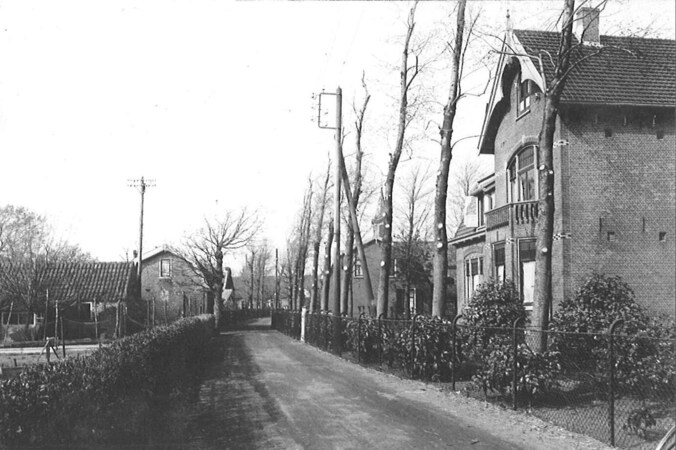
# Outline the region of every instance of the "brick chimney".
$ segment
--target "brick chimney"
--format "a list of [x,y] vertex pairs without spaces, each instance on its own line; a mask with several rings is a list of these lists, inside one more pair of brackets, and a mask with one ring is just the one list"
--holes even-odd
[[578,10],[575,17],[574,32],[578,40],[584,44],[593,45],[600,45],[599,20],[600,12],[597,8],[587,7],[583,7]]

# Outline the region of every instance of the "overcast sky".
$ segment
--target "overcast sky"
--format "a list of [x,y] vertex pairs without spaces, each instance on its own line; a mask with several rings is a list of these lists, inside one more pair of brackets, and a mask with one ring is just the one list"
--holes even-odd
[[[409,2],[305,2],[155,1],[16,1],[0,2],[0,204],[22,205],[48,216],[63,237],[103,260],[118,260],[137,244],[140,195],[126,181],[143,176],[157,180],[146,194],[144,249],[178,241],[185,231],[198,226],[203,217],[225,208],[258,208],[266,220],[266,234],[274,246],[282,246],[294,220],[309,175],[323,172],[327,154],[333,147],[333,132],[320,129],[310,120],[314,113],[311,93],[343,87],[345,96],[346,124],[350,124],[350,103],[360,96],[359,81],[364,70],[373,95],[374,133],[368,142],[369,163],[374,177],[379,177],[391,146],[387,136],[392,87],[396,86],[398,74],[390,68],[399,63],[399,43]],[[654,35],[674,38],[674,0],[612,2],[601,19],[601,33],[608,34],[650,26]],[[481,28],[498,33],[503,27],[508,8],[515,28],[554,29],[561,1],[470,2],[473,11],[482,10]],[[449,25],[450,3],[424,2],[419,6],[418,35]],[[455,130],[458,137],[478,134],[486,97],[467,99]],[[476,156],[476,141],[470,138],[458,147],[457,160],[468,160]],[[422,144],[415,158],[437,161],[438,146],[434,143]],[[487,74],[478,72],[467,86],[480,87]],[[441,101],[448,88],[440,85]]]

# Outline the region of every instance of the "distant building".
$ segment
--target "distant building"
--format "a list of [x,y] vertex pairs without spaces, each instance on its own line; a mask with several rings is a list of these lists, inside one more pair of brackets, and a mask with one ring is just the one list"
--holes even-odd
[[206,313],[207,309],[207,301],[210,294],[208,290],[192,270],[187,261],[166,247],[159,247],[144,254],[141,275],[141,295],[145,308],[148,323],[158,325],[172,322],[182,317],[191,316]]
[[[394,246],[390,280],[388,304],[388,318],[405,317],[407,308],[410,316],[417,314],[431,314],[432,308],[432,270],[433,244],[429,243],[422,244],[424,255],[420,258],[416,258],[415,265],[410,267],[411,277],[411,282],[408,286],[404,275],[406,268],[401,249],[401,243],[395,242]],[[363,312],[369,315],[369,306],[366,299],[363,267],[355,249],[350,292],[352,307],[349,313],[355,317]],[[381,264],[381,254],[380,243],[374,239],[364,242],[364,252],[375,297],[377,298],[378,280]],[[456,297],[455,292],[455,257],[453,248],[449,248],[449,262],[447,312],[451,315],[455,310]]]
[[[584,44],[572,53],[574,62],[582,54],[596,53],[571,72],[561,100],[554,141],[555,205],[554,241],[552,251],[552,288],[554,305],[571,296],[587,276],[594,272],[620,276],[634,289],[637,299],[654,313],[674,313],[676,258],[675,114],[676,100],[676,41],[599,35],[598,14],[582,8],[589,22],[584,35]],[[514,280],[528,309],[532,308],[535,274],[535,226],[538,219],[538,141],[543,115],[543,91],[554,75],[549,55],[556,55],[560,41],[560,33],[528,30],[507,30],[485,117],[479,147],[481,154],[493,155],[495,173],[481,180],[472,193],[476,209],[451,241],[457,250],[458,281],[457,292],[461,305],[468,301],[479,284],[488,278]]]
[[[96,333],[110,337],[114,336],[123,336],[126,332],[126,310],[128,305],[134,301],[134,287],[136,283],[136,265],[130,262],[93,262],[89,263],[60,263],[37,266],[2,264],[1,312],[2,326],[1,337],[16,341],[42,339],[46,328],[47,336],[54,336],[55,332],[69,339],[96,337]],[[34,293],[33,305],[26,304],[24,296],[16,293],[22,284],[28,285],[29,280]],[[59,322],[55,328],[55,308],[58,304]],[[60,329],[63,320],[63,335]]]

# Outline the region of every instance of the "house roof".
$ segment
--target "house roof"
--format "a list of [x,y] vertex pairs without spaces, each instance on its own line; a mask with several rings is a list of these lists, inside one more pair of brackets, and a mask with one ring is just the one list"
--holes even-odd
[[[562,103],[672,107],[676,107],[676,40],[612,36],[600,36],[600,47],[589,45],[579,46],[573,50],[571,64],[588,55],[570,74],[561,98]],[[560,41],[560,33],[529,30],[513,30],[514,34],[535,65],[539,67],[537,56],[541,54],[546,83],[552,80],[554,75],[554,66],[547,54],[556,55]],[[573,46],[578,44],[577,38],[573,35]]]
[[180,255],[179,255],[173,251],[170,247],[166,246],[161,246],[152,249],[146,252],[144,252],[143,256],[143,260],[145,260],[153,258],[164,253],[169,253],[174,256],[180,258]]
[[[600,36],[600,45],[578,45],[577,37],[573,36],[572,64],[581,61],[570,71],[561,99],[562,104],[596,105],[611,106],[676,107],[676,40],[610,36]],[[493,83],[479,142],[480,153],[493,153],[495,135],[502,118],[508,108],[509,74],[513,73],[515,62],[520,69],[523,79],[530,79],[544,92],[554,76],[554,58],[559,49],[560,34],[556,32],[525,30],[508,30],[505,34],[496,76]]]
[[[134,264],[130,262],[95,262],[91,263],[61,263],[45,267],[40,272],[41,286],[49,289],[49,299],[62,300],[67,302],[82,301],[115,302],[126,299],[130,285],[134,275]],[[9,273],[15,273],[25,272],[26,266],[8,264],[1,267]]]

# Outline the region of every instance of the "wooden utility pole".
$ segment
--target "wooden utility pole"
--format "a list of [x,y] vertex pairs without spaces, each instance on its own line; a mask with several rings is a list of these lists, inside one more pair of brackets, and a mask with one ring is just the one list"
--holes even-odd
[[155,186],[154,180],[146,180],[143,176],[139,179],[135,179],[129,180],[129,187],[134,187],[138,188],[141,195],[140,217],[139,226],[139,236],[138,259],[137,273],[139,282],[139,290],[140,292],[141,284],[142,257],[143,243],[143,234],[144,212],[144,199],[146,188]]
[[[342,160],[342,89],[338,86],[335,93],[329,93],[323,92],[319,95],[318,124],[319,128],[334,129],[336,142],[335,153],[335,159],[336,163],[334,173],[334,222],[333,231],[335,244],[333,248],[333,277],[335,287],[331,301],[331,309],[333,316],[333,350],[336,354],[340,352],[340,338],[341,334],[340,323],[340,301],[341,297],[340,292],[341,288],[340,281],[341,276],[340,245],[340,229],[341,223],[340,206],[342,178],[341,167],[340,161]],[[336,111],[335,126],[333,127],[322,125],[321,120],[321,100],[323,95],[334,95],[336,100]]]

